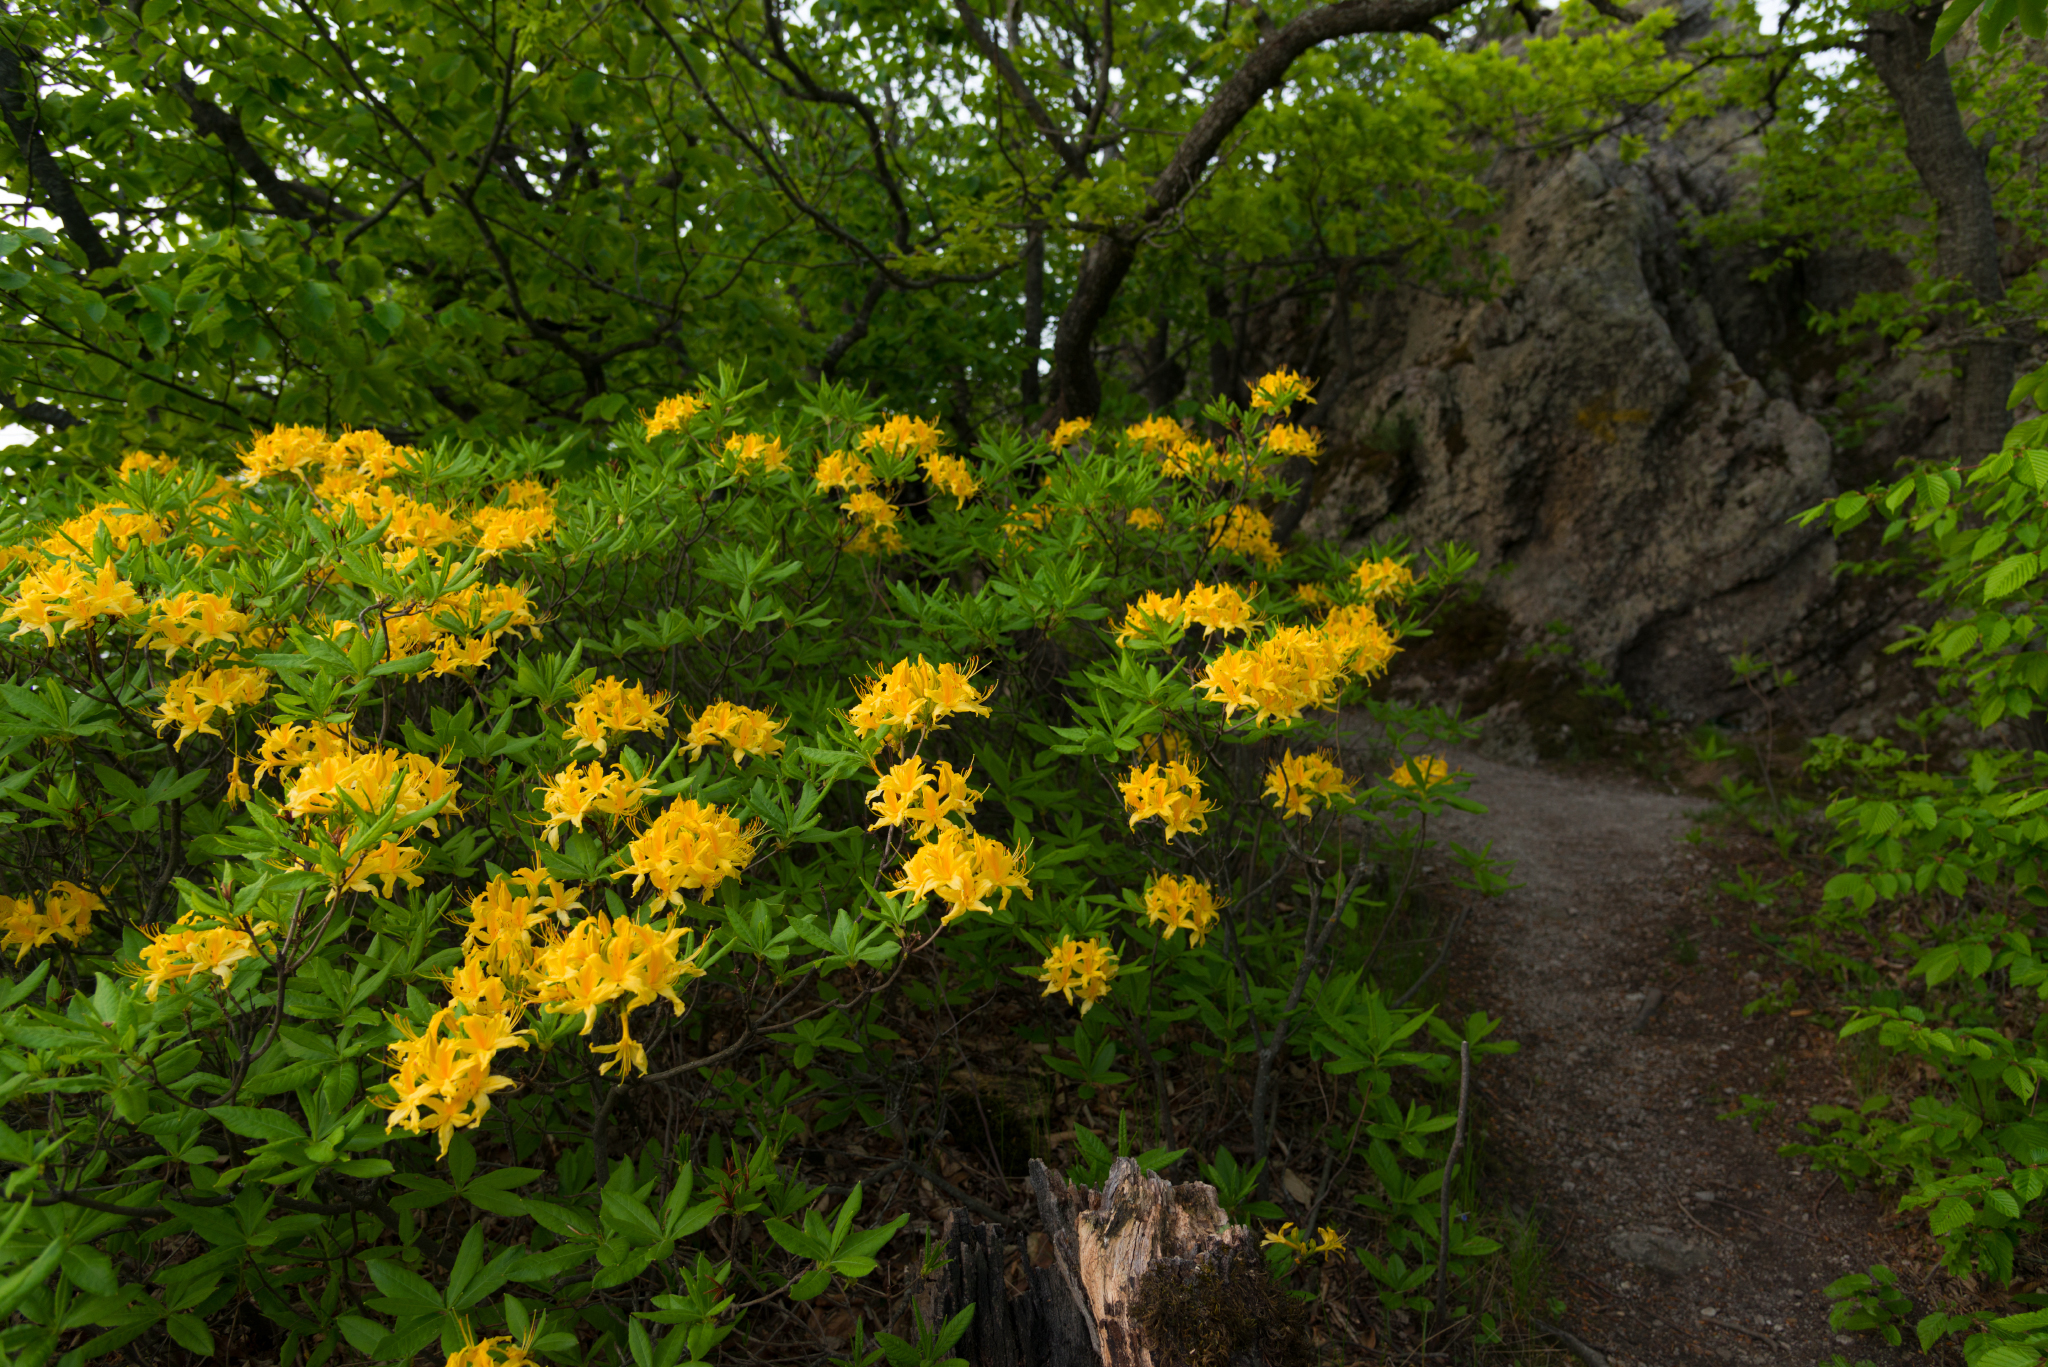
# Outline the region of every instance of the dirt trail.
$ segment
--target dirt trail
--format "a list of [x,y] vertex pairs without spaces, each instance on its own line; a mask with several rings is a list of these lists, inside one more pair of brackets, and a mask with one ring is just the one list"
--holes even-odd
[[1453,969],[1451,1007],[1504,1016],[1503,1034],[1522,1042],[1519,1055],[1487,1060],[1476,1082],[1491,1105],[1493,1154],[1511,1175],[1511,1201],[1535,1208],[1551,1243],[1564,1329],[1621,1367],[1733,1362],[1814,1365],[1840,1352],[1850,1361],[1908,1362],[1868,1338],[1839,1338],[1828,1329],[1825,1284],[1886,1258],[1882,1204],[1784,1156],[1743,1121],[1717,1118],[1741,1092],[1771,1092],[1796,1114],[1839,1089],[1820,1032],[1787,1015],[1742,1017],[1746,943],[1729,916],[1724,930],[1709,921],[1717,900],[1707,862],[1682,839],[1701,803],[1642,786],[1523,768],[1460,752],[1453,764],[1475,776],[1470,795],[1491,811],[1441,822],[1438,833],[1514,861],[1519,890],[1475,908]]

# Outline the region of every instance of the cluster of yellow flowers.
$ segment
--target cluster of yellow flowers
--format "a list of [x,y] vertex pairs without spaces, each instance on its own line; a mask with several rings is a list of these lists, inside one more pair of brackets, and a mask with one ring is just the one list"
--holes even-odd
[[142,611],[143,601],[131,583],[119,577],[111,561],[99,566],[96,573],[68,560],[50,562],[28,573],[0,618],[17,622],[13,636],[40,632],[48,645],[76,629],[90,628],[100,617],[126,618]]
[[735,433],[728,436],[723,452],[725,462],[735,474],[743,476],[777,473],[788,469],[789,454],[778,438],[764,435]]
[[1326,802],[1335,797],[1352,795],[1352,788],[1342,769],[1327,756],[1319,753],[1301,755],[1290,752],[1273,763],[1268,769],[1264,791],[1285,818],[1310,815],[1313,801],[1319,797]]
[[1223,702],[1229,718],[1241,708],[1253,708],[1258,722],[1298,719],[1304,709],[1326,706],[1351,677],[1369,677],[1384,667],[1398,648],[1378,622],[1369,604],[1334,609],[1320,625],[1312,627],[1281,626],[1265,642],[1223,651],[1209,663],[1199,685],[1211,700]]
[[1452,776],[1446,762],[1441,756],[1417,755],[1409,758],[1396,767],[1390,775],[1390,782],[1403,787],[1424,790],[1448,781]]
[[1076,940],[1064,935],[1044,961],[1038,977],[1046,984],[1042,996],[1060,992],[1071,1005],[1078,998],[1083,1016],[1109,991],[1119,969],[1116,952],[1096,939]]
[[579,921],[567,934],[543,947],[537,957],[533,1002],[552,1014],[585,1016],[580,1034],[589,1036],[603,1007],[619,1002],[620,1038],[616,1044],[592,1046],[594,1052],[612,1054],[612,1059],[599,1069],[601,1075],[619,1066],[622,1076],[649,1071],[646,1051],[630,1034],[630,1012],[661,997],[670,1003],[678,1017],[686,1008],[676,988],[704,972],[694,959],[703,946],[686,953],[677,953],[684,939],[694,933],[690,927],[653,926],[600,913]]
[[882,495],[872,490],[861,489],[839,506],[859,525],[856,533],[847,543],[848,550],[856,554],[878,554],[898,552],[904,548],[905,542],[897,525],[902,511]]
[[1207,815],[1214,805],[1202,796],[1199,775],[1183,760],[1174,759],[1131,769],[1120,786],[1133,828],[1142,820],[1157,816],[1163,819],[1163,837],[1169,840],[1183,832],[1201,833],[1206,829]]
[[[539,1361],[531,1355],[531,1342],[518,1342],[509,1336],[494,1336],[476,1342],[467,1323],[462,1323],[463,1346],[447,1356],[444,1367],[531,1367]],[[543,1320],[538,1316],[529,1324],[529,1336],[536,1334]]]
[[909,827],[921,844],[906,859],[891,892],[917,901],[935,894],[948,906],[940,924],[949,924],[971,910],[989,913],[1008,905],[1014,891],[1032,897],[1023,851],[969,829],[963,822],[975,812],[983,791],[968,787],[969,772],[957,771],[947,760],[929,768],[922,757],[914,754],[880,774],[880,782],[867,795],[868,804],[878,819],[868,828]]
[[194,910],[165,930],[151,932],[151,942],[141,950],[134,973],[145,986],[147,999],[154,1002],[163,986],[210,974],[225,988],[238,965],[258,955],[258,946],[270,940],[276,924],[267,920],[225,925],[214,915]]
[[1318,429],[1298,427],[1287,424],[1277,424],[1264,435],[1266,450],[1277,458],[1304,457],[1313,462],[1321,455],[1321,433]]
[[772,757],[784,750],[784,742],[777,736],[783,724],[767,712],[721,700],[712,702],[695,719],[686,737],[687,755],[694,762],[705,747],[720,744],[729,746],[736,765],[751,756]]
[[1369,602],[1385,597],[1398,597],[1404,595],[1415,586],[1412,574],[1406,566],[1389,559],[1362,561],[1356,572],[1356,583]]
[[867,802],[878,818],[868,829],[912,825],[917,839],[926,840],[955,817],[972,816],[983,793],[968,786],[969,772],[956,771],[949,761],[940,761],[935,769],[927,769],[921,756],[913,755],[882,774],[881,782],[867,794]]
[[1168,596],[1150,590],[1129,606],[1117,631],[1117,644],[1121,646],[1142,635],[1148,635],[1164,627],[1185,630],[1190,624],[1203,626],[1206,634],[1248,631],[1257,621],[1251,602],[1238,588],[1227,584],[1198,585]]
[[[349,809],[378,813],[389,804],[400,818],[416,816],[438,803],[445,803],[442,814],[452,817],[460,810],[454,805],[461,786],[456,772],[428,756],[388,747],[359,750],[351,740],[342,747],[304,762],[287,786],[281,812],[294,819],[350,815]],[[419,823],[438,836],[438,815]]]
[[877,480],[872,467],[857,456],[841,451],[834,451],[819,459],[814,470],[814,484],[820,492],[865,490],[872,488]]
[[964,460],[941,450],[944,440],[943,431],[934,423],[905,415],[896,415],[862,433],[859,440],[860,447],[896,457],[915,456],[927,481],[937,490],[956,499],[956,507],[964,507],[966,501],[979,492],[980,486]]
[[1163,938],[1169,941],[1178,930],[1187,929],[1191,945],[1201,945],[1219,916],[1221,906],[1209,884],[1191,877],[1160,873],[1147,887],[1143,898],[1148,922],[1163,925]]
[[1149,507],[1132,509],[1127,518],[1127,525],[1140,530],[1151,531],[1161,530],[1166,526],[1164,515],[1156,509]]
[[586,817],[595,814],[621,820],[635,815],[656,788],[645,776],[634,776],[617,766],[607,767],[600,761],[592,760],[580,770],[574,763],[551,777],[541,789],[545,818],[543,831],[550,846],[559,850],[562,826],[570,825],[580,832]]
[[173,678],[164,685],[165,698],[158,708],[157,732],[161,733],[174,725],[180,729],[173,749],[181,750],[185,741],[195,734],[221,736],[211,723],[216,713],[231,713],[236,707],[257,705],[268,694],[270,671],[254,666],[232,666],[214,670],[198,669]]
[[1280,1246],[1289,1249],[1296,1260],[1319,1253],[1326,1258],[1345,1251],[1346,1244],[1342,1234],[1333,1227],[1323,1227],[1318,1230],[1319,1242],[1311,1246],[1305,1235],[1294,1233],[1296,1225],[1289,1221],[1277,1231],[1266,1232],[1260,1246]]
[[1264,376],[1253,385],[1248,406],[1252,413],[1283,412],[1295,402],[1316,403],[1308,395],[1315,382],[1287,368],[1282,368]]
[[1072,418],[1063,421],[1056,427],[1049,441],[1050,446],[1057,450],[1065,448],[1092,429],[1092,420],[1087,418]]
[[[918,847],[907,859],[891,892],[916,901],[935,894],[950,908],[941,918],[941,925],[949,924],[971,910],[989,913],[1008,906],[1012,892],[1022,892],[1028,901],[1032,896],[1023,850],[1014,850],[1002,842],[957,825],[941,825],[934,839]],[[995,907],[988,903],[991,896],[998,897]]]
[[1156,415],[1125,428],[1125,437],[1151,453],[1163,456],[1190,437],[1187,429],[1173,419],[1164,415]]
[[144,647],[150,651],[162,646],[167,665],[179,651],[220,643],[234,645],[250,623],[249,615],[234,608],[231,596],[210,592],[182,591],[163,595],[150,604],[150,619],[144,633]]
[[440,1156],[446,1157],[455,1129],[478,1126],[490,1109],[490,1095],[515,1085],[514,1079],[494,1072],[495,1057],[501,1050],[528,1048],[528,1033],[517,1029],[519,1008],[495,1011],[461,1011],[453,1004],[436,1011],[418,1035],[408,1033],[405,1021],[394,1019],[402,1038],[388,1047],[392,1069],[389,1083],[394,1093],[387,1122],[387,1129],[402,1127],[415,1134],[431,1130],[440,1138]]
[[40,909],[33,894],[19,897],[0,896],[0,949],[15,948],[17,964],[30,949],[41,947],[60,937],[74,944],[81,942],[91,930],[91,912],[105,909],[105,904],[99,896],[72,882],[60,880],[54,883],[42,899]]
[[634,877],[633,892],[637,895],[646,884],[666,903],[682,904],[685,891],[698,891],[708,899],[720,884],[744,873],[754,857],[757,826],[745,825],[723,807],[683,798],[672,803],[627,847],[633,861],[613,874],[613,878]]
[[1167,449],[1160,461],[1160,472],[1170,478],[1211,479],[1226,477],[1232,470],[1234,459],[1210,441],[1184,436]]
[[1211,548],[1259,560],[1269,566],[1278,565],[1283,555],[1273,539],[1271,520],[1267,515],[1248,505],[1239,504],[1209,523]]
[[664,433],[681,430],[709,406],[701,397],[693,394],[672,396],[658,401],[653,414],[641,414],[645,429],[645,438],[650,441]]
[[950,663],[930,664],[920,655],[915,661],[903,658],[861,686],[856,704],[846,715],[856,731],[864,739],[879,732],[886,741],[897,731],[934,728],[947,717],[958,714],[989,715],[984,692],[973,687],[972,676],[979,664],[971,660],[966,670]]
[[646,732],[659,734],[666,731],[668,724],[665,710],[669,700],[665,695],[648,693],[640,684],[629,684],[608,675],[588,687],[573,706],[571,720],[564,732],[565,737],[577,742],[579,748],[593,748],[601,755],[606,753],[610,736],[616,733]]

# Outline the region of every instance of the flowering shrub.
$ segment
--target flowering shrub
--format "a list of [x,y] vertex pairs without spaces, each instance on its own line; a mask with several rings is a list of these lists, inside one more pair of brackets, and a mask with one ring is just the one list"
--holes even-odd
[[[1189,1050],[1232,1095],[1258,1187],[1288,1066],[1327,1077],[1333,1171],[1364,1155],[1371,1174],[1297,1212],[1325,1276],[1370,1277],[1391,1315],[1422,1310],[1414,1268],[1493,1251],[1479,1235],[1435,1243],[1441,1116],[1428,1090],[1493,1023],[1450,1024],[1386,1001],[1372,976],[1433,813],[1459,799],[1457,777],[1417,748],[1454,732],[1447,718],[1369,697],[1417,616],[1471,564],[1455,547],[1433,567],[1276,547],[1264,513],[1280,461],[1315,444],[1279,421],[1306,386],[1285,373],[1260,383],[1251,413],[1213,409],[1214,440],[1159,419],[1113,436],[1068,423],[1050,443],[1010,434],[959,454],[938,427],[824,387],[796,413],[759,412],[733,375],[619,429],[611,459],[574,471],[538,444],[399,450],[374,433],[284,428],[253,438],[234,473],[136,452],[99,480],[30,489],[6,544],[0,717],[1,927],[19,975],[0,988],[0,1147],[10,1211],[0,1245],[0,1343],[14,1362],[84,1361],[145,1335],[288,1362],[404,1361],[430,1351],[455,1364],[712,1361],[739,1324],[825,1295],[902,1327],[902,1293],[859,1288],[912,1215],[899,1187],[934,1143],[905,1123],[896,1042],[952,1016],[970,994],[1007,1001],[1084,1100],[1130,1079],[1111,1071],[1122,1047],[1154,1070]],[[852,1122],[895,1156],[848,1184],[838,1143]],[[870,1183],[895,1171],[880,1224],[860,1225]],[[1174,1143],[1164,1084],[1148,1100]]]

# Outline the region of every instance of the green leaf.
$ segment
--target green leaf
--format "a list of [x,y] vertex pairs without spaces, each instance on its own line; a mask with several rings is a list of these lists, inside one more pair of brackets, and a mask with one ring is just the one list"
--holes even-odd
[[1970,1224],[1975,1218],[1975,1211],[1968,1202],[1958,1197],[1951,1196],[1939,1201],[1930,1214],[1929,1221],[1931,1232],[1938,1236]]
[[175,1314],[165,1319],[165,1327],[172,1339],[187,1350],[204,1357],[212,1357],[215,1353],[215,1340],[210,1330],[202,1320],[192,1314]]
[[266,1141],[304,1139],[308,1137],[301,1123],[283,1111],[233,1105],[209,1107],[208,1114],[221,1122],[230,1132],[243,1137]]

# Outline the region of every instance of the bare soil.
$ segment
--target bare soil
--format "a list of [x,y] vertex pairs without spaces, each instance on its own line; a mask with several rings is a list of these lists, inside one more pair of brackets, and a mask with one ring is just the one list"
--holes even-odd
[[[1626,774],[1567,773],[1454,752],[1454,765],[1475,776],[1470,795],[1491,810],[1439,822],[1438,833],[1513,861],[1519,889],[1475,908],[1448,985],[1448,1008],[1504,1016],[1501,1035],[1521,1041],[1519,1055],[1488,1059],[1476,1084],[1492,1115],[1491,1152],[1509,1203],[1536,1210],[1550,1238],[1561,1327],[1620,1367],[1723,1363],[1822,1364],[1837,1354],[1882,1365],[1924,1358],[1829,1330],[1826,1285],[1876,1262],[1925,1277],[1913,1256],[1918,1239],[1878,1194],[1844,1191],[1839,1180],[1776,1151],[1811,1105],[1850,1099],[1832,1031],[1814,1026],[1805,1010],[1743,1015],[1770,970],[1742,908],[1714,888],[1732,874],[1728,851],[1684,839],[1707,802]],[[1746,1093],[1777,1104],[1756,1129],[1732,1111]]]

